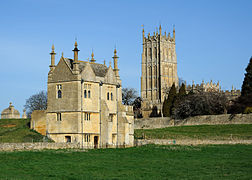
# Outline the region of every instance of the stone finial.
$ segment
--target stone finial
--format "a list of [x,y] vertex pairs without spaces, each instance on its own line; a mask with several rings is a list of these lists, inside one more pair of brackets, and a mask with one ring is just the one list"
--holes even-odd
[[106,62],[104,58],[104,64],[106,67]]
[[61,57],[63,58],[64,57],[64,53],[62,51]]
[[92,49],[91,58],[91,62],[95,62],[96,60],[94,58],[94,54]]
[[159,29],[159,33],[161,36],[161,29],[162,31],[161,25],[160,23]]
[[109,62],[109,66],[111,66],[111,59]]

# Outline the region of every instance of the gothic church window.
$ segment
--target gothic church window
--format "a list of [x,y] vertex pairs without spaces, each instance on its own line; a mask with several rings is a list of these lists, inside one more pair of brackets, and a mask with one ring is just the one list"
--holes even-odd
[[149,66],[149,76],[152,76],[151,66],[150,68]]
[[113,101],[113,93],[111,91],[111,101]]

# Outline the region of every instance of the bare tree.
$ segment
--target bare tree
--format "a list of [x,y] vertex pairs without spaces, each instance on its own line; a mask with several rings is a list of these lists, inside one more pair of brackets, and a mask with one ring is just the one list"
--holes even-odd
[[137,118],[142,118],[141,109],[141,104],[142,100],[141,97],[138,97],[133,101],[132,106],[133,104],[134,117]]
[[173,114],[174,118],[179,119],[183,119],[191,116],[204,115],[208,115],[223,114],[227,112],[227,108],[228,102],[226,97],[223,93],[207,92],[199,92],[201,93],[189,94],[187,95],[182,98],[178,99],[173,110]]
[[132,104],[137,97],[137,91],[133,88],[123,88],[122,91],[122,100],[123,104],[128,105],[132,105]]
[[28,119],[29,118],[31,117],[31,113],[35,110],[46,110],[47,108],[47,93],[44,91],[40,91],[40,92],[31,96],[26,100],[26,104],[23,106],[26,108],[27,112]]

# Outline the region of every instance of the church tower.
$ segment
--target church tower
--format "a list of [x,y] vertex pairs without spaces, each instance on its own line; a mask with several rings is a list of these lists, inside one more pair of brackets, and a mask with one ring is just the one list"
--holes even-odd
[[162,29],[160,24],[159,32],[154,32],[152,37],[149,32],[146,38],[145,33],[143,28],[142,35],[143,40],[142,63],[141,88],[141,96],[143,100],[142,107],[142,112],[144,117],[148,117],[155,105],[159,114],[162,108],[162,104],[166,95],[167,90],[171,87],[174,82],[176,86],[178,86],[177,63],[177,59],[175,46],[175,28],[173,28],[173,34],[171,38],[170,33],[166,34],[166,32],[162,35]]

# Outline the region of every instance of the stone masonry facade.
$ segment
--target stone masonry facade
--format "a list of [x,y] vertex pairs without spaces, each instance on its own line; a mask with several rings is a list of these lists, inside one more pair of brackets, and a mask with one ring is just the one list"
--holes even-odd
[[55,58],[54,45],[52,48],[50,70],[48,74],[48,80],[47,87],[48,97],[46,115],[44,119],[46,122],[41,122],[41,116],[38,111],[34,115],[31,123],[34,129],[38,128],[42,129],[46,126],[45,130],[46,130],[45,134],[50,138],[56,142],[64,142],[79,143],[84,146],[92,146],[95,148],[113,146],[133,146],[134,142],[134,125],[133,106],[122,106],[122,98],[121,83],[118,66],[118,58],[116,49],[115,48],[113,57],[114,63],[114,69],[111,64],[107,67],[105,63],[103,64],[96,63],[93,52],[92,52],[90,61],[82,61],[78,59],[78,54],[79,50],[77,46],[77,42],[75,42],[74,55],[74,59],[66,58],[62,55],[57,65],[55,65]]
[[173,36],[171,37],[170,33],[166,34],[166,32],[162,35],[162,29],[160,25],[159,32],[154,32],[152,37],[149,32],[146,38],[145,33],[143,28],[142,34],[143,44],[142,56],[142,60],[141,91],[141,96],[143,101],[142,104],[142,114],[144,118],[149,117],[150,113],[151,113],[153,108],[156,107],[158,112],[156,113],[161,113],[162,108],[162,104],[166,95],[167,89],[168,91],[174,82],[177,87],[179,82],[177,72],[177,58],[176,54],[175,33],[175,28],[173,28]]

